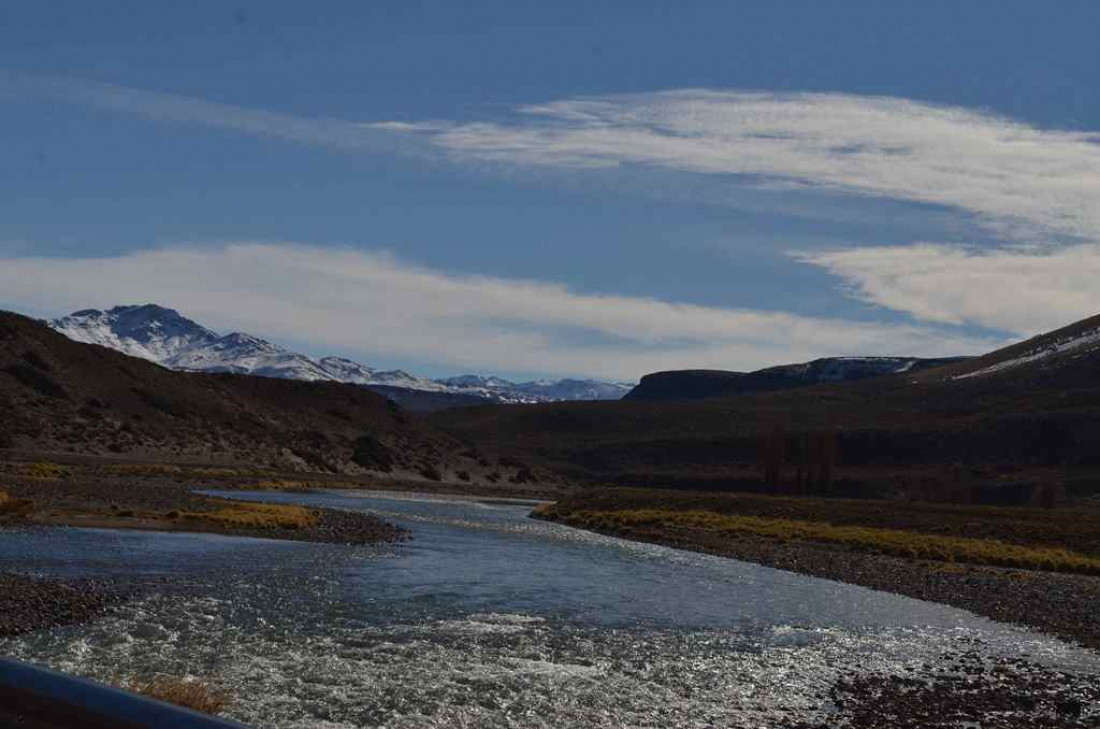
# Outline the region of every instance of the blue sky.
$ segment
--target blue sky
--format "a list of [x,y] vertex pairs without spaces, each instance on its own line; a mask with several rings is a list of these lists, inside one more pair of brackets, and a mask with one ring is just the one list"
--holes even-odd
[[823,355],[973,353],[1095,313],[1100,259],[1100,89],[1095,82],[1096,3],[957,3],[335,2],[308,4],[270,1],[259,3],[23,3],[4,10],[0,42],[0,307],[46,316],[84,307],[150,301],[171,305],[217,329],[243,329],[316,354],[339,353],[376,365],[441,375],[473,370],[510,376],[585,375],[624,379],[675,366],[745,369]]

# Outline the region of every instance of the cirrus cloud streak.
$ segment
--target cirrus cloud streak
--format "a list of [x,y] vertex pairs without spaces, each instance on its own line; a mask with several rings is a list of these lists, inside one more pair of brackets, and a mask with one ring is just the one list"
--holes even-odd
[[793,254],[796,259],[822,268],[843,279],[852,294],[863,301],[907,313],[921,320],[960,325],[970,324],[1029,336],[1095,315],[1100,307],[1100,245],[1085,244],[1049,250],[1021,248],[979,249],[920,242],[910,246],[870,247],[825,252]]
[[399,124],[383,123],[375,127],[423,135],[458,158],[580,170],[626,165],[711,175],[746,175],[748,184],[774,188],[818,188],[859,195],[887,197],[961,209],[1002,232],[1045,233],[1092,239],[1100,234],[1100,209],[1094,202],[1100,194],[1100,133],[1041,129],[989,113],[895,98],[829,93],[778,93],[689,89],[645,94],[572,99],[525,107],[513,119],[503,122]]

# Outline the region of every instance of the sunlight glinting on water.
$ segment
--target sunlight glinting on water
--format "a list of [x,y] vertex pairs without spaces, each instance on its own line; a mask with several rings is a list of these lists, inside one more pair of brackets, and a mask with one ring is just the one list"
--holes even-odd
[[153,560],[159,570],[147,595],[92,624],[0,641],[0,653],[106,681],[160,674],[200,677],[233,693],[229,715],[250,725],[266,727],[729,727],[773,726],[780,718],[827,719],[830,709],[827,691],[839,677],[856,671],[905,676],[963,649],[990,657],[1025,655],[1035,661],[1100,675],[1097,656],[1052,639],[986,621],[953,609],[701,555],[592,535],[527,519],[525,507],[428,499],[279,494],[265,498],[381,511],[414,528],[415,540],[403,546],[372,549],[192,536],[68,530],[40,534],[37,554],[45,571],[76,568],[90,574]]

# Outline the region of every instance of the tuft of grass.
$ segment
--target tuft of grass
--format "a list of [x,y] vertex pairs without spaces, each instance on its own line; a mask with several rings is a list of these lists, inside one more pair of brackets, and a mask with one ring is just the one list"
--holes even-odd
[[319,512],[298,505],[270,504],[263,504],[247,502],[231,502],[219,509],[205,512],[181,512],[180,517],[184,519],[205,521],[237,528],[257,528],[302,529],[314,526],[319,519]]
[[273,479],[271,480],[260,480],[253,484],[246,487],[249,490],[274,490],[278,491],[296,489],[304,489],[313,486],[313,482],[294,480],[289,480]]
[[158,676],[149,680],[132,682],[124,685],[125,689],[151,698],[209,714],[218,714],[228,706],[231,698],[228,692],[214,688],[202,680],[178,678],[169,676]]
[[24,475],[31,478],[41,480],[57,480],[69,475],[69,470],[63,466],[55,463],[47,462],[37,462],[29,464],[23,468]]
[[11,515],[22,515],[33,511],[34,503],[31,499],[11,497],[6,491],[0,489],[0,516]]
[[597,511],[585,510],[571,511],[550,506],[536,510],[539,516],[559,520],[574,526],[599,530],[617,531],[625,529],[684,529],[704,531],[734,538],[741,536],[761,537],[785,541],[795,540],[844,545],[865,551],[914,559],[950,563],[958,562],[1034,570],[1100,575],[1100,559],[1061,548],[1010,544],[998,540],[925,534],[911,531],[857,526],[838,526],[824,522],[721,514],[707,511],[675,511],[659,509],[640,509]]

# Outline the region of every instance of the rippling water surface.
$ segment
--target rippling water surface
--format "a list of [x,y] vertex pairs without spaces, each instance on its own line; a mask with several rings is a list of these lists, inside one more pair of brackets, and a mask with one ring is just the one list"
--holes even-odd
[[530,505],[399,494],[259,494],[249,498],[369,511],[413,529],[413,542],[375,548],[252,540],[206,535],[67,529],[0,535],[0,564],[10,561],[47,575],[115,577],[151,585],[143,597],[95,623],[0,642],[0,653],[100,679],[157,673],[201,676],[233,692],[232,717],[256,726],[315,727],[769,726],[781,717],[822,718],[830,709],[824,693],[837,677],[852,670],[898,673],[936,662],[948,651],[973,650],[992,655],[1025,655],[1037,662],[1100,675],[1097,655],[1046,637],[986,621],[959,610],[714,557],[619,540],[528,519]]

